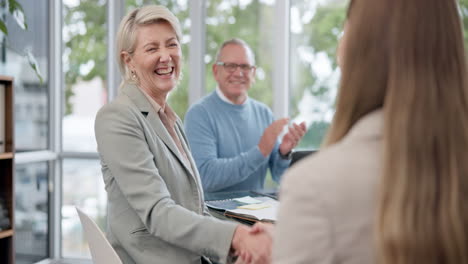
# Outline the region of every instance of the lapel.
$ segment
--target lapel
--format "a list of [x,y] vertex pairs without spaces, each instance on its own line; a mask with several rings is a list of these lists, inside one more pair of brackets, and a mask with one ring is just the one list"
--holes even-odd
[[[137,107],[142,114],[146,116],[146,120],[148,121],[150,125],[158,136],[186,169],[193,176],[192,169],[190,168],[190,164],[186,164],[182,155],[178,149],[174,141],[164,126],[158,115],[148,100],[145,96],[139,89],[136,85],[128,84],[122,88],[122,92],[128,96],[131,100]],[[190,156],[189,151],[186,155]]]
[[192,172],[196,179],[200,185],[201,187],[201,183],[197,175],[198,170],[197,169],[196,164],[191,153],[187,138],[186,137],[183,129],[182,120],[181,122],[179,118],[176,122],[176,132],[178,135],[180,139],[182,146],[184,149],[187,155],[190,164],[188,165],[192,167]]

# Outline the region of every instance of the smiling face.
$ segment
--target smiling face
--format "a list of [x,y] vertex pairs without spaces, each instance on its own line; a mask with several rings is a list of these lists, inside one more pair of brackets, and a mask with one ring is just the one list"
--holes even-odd
[[180,74],[180,62],[182,55],[180,45],[177,39],[176,34],[168,22],[157,22],[159,23],[139,26],[137,30],[135,50],[132,55],[125,52],[121,52],[126,64],[130,71],[134,72],[137,78],[138,85],[161,105],[164,105],[167,95],[177,84]]
[[[244,72],[240,67],[237,67],[234,72],[230,72],[223,67],[225,66],[213,64],[213,71],[214,77],[220,89],[227,98],[232,102],[236,104],[240,104],[244,102],[247,96],[247,92],[254,81],[255,72],[255,68]],[[238,44],[228,44],[221,50],[218,62],[240,64],[247,64],[253,66],[251,61],[249,58],[247,49],[243,46]]]

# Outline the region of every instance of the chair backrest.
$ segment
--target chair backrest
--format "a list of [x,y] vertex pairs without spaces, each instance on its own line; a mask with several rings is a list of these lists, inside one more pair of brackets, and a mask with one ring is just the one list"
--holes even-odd
[[102,232],[94,221],[86,214],[78,208],[76,207],[84,232],[85,236],[88,241],[89,246],[91,254],[94,264],[123,264],[119,257]]

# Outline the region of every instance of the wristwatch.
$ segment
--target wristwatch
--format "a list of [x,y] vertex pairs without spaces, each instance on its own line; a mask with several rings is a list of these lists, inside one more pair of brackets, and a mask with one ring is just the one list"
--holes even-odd
[[278,151],[281,158],[287,160],[291,160],[292,158],[292,150],[287,153],[286,153],[284,156],[278,148]]

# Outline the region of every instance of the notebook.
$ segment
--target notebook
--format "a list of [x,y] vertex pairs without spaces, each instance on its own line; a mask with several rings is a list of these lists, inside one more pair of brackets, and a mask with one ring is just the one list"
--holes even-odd
[[252,197],[248,195],[246,196],[239,197],[227,199],[217,200],[206,201],[206,204],[209,208],[217,210],[224,210],[222,211],[228,210],[235,209],[242,206],[261,203],[262,201],[256,198]]
[[252,222],[262,221],[263,222],[275,222],[277,214],[279,203],[278,201],[269,197],[256,197],[254,198],[246,196],[248,197],[244,197],[231,199],[208,201],[206,203],[209,208],[220,211],[224,211],[224,215],[231,218]]

